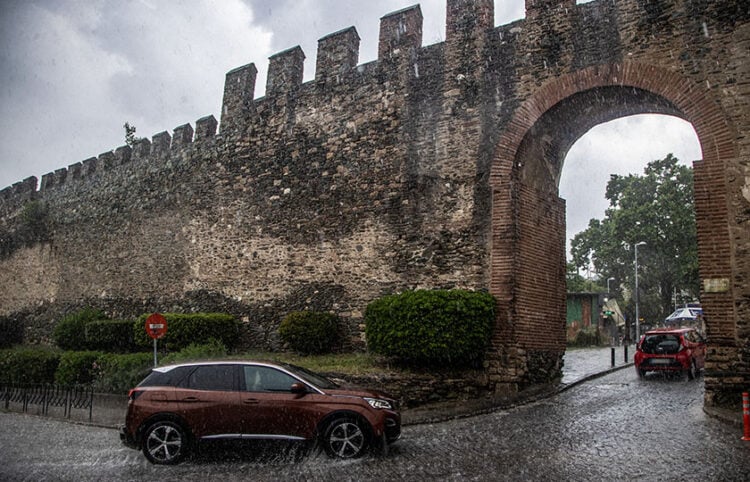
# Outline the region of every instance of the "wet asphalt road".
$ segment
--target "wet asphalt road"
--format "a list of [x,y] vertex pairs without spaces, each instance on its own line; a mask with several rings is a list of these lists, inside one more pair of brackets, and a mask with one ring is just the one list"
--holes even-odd
[[221,480],[507,480],[750,480],[750,442],[740,441],[742,430],[706,416],[702,410],[703,382],[650,375],[646,380],[640,381],[631,367],[587,382],[554,397],[513,409],[441,423],[405,427],[402,439],[384,456],[369,456],[355,461],[334,461],[316,452],[306,453],[298,447],[212,446],[177,467],[150,466],[141,453],[121,446],[116,431],[15,413],[0,413],[0,480],[179,480],[190,481]]

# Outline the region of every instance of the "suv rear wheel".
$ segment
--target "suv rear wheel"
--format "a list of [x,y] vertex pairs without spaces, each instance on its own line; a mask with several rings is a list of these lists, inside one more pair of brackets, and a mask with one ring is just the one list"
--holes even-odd
[[327,454],[333,458],[355,458],[361,456],[365,451],[369,444],[369,436],[362,422],[356,418],[351,416],[347,416],[334,419],[329,423],[323,435],[322,443]]
[[187,454],[189,449],[188,436],[185,430],[178,424],[172,421],[162,420],[154,423],[147,428],[144,433],[142,445],[142,449],[145,456],[151,463],[163,465],[171,465],[179,463]]

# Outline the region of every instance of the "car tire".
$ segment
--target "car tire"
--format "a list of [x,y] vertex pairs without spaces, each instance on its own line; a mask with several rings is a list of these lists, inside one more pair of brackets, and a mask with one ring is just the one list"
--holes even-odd
[[639,378],[642,379],[644,379],[646,374],[646,370],[641,369],[637,369],[637,373]]
[[690,366],[688,370],[686,371],[687,379],[690,380],[694,380],[696,377],[697,370],[696,368],[695,361],[691,359]]
[[369,433],[362,421],[353,416],[345,416],[334,419],[330,422],[323,433],[322,443],[324,449],[329,457],[334,458],[348,459],[360,457],[367,449],[370,443],[370,438]]
[[166,420],[161,420],[150,425],[144,432],[142,443],[142,450],[144,455],[151,463],[159,465],[173,465],[178,463],[187,455],[190,446],[187,431],[180,425],[174,421]]

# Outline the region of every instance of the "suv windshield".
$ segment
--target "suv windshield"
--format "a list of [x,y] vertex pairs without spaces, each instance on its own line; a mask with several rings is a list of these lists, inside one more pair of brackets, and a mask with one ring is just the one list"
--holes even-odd
[[675,354],[679,351],[681,346],[679,334],[668,334],[656,334],[646,335],[641,346],[641,350],[645,353],[652,354]]

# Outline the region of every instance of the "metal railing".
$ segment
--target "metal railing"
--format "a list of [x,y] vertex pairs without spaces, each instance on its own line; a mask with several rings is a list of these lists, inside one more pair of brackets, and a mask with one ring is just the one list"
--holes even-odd
[[91,385],[76,385],[68,386],[53,384],[27,384],[0,382],[0,398],[6,410],[10,410],[12,404],[20,405],[23,412],[28,412],[30,406],[38,406],[41,415],[48,415],[50,407],[63,408],[65,417],[70,419],[73,409],[82,410],[88,409],[88,415],[89,423],[92,419],[93,399],[94,391]]

